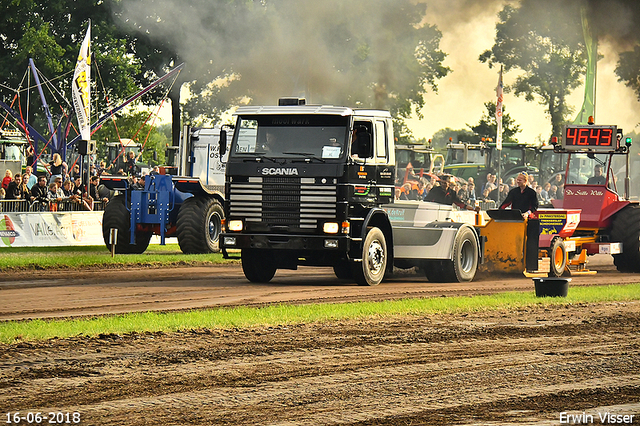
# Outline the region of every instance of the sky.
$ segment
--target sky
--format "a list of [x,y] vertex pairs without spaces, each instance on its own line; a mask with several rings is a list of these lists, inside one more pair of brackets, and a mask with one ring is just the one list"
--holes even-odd
[[[497,2],[474,9],[467,20],[459,20],[460,14],[444,2],[435,1],[429,4],[426,21],[437,26],[443,32],[440,48],[449,55],[443,63],[454,71],[438,82],[438,93],[429,92],[425,98],[426,104],[422,111],[424,118],[410,120],[409,125],[417,138],[431,138],[434,133],[443,128],[468,129],[467,124],[476,126],[485,110],[484,102],[496,101],[496,88],[498,80],[499,69],[489,69],[488,65],[478,61],[479,55],[493,46],[498,12],[502,9],[504,2]],[[613,48],[604,41],[598,47],[599,53],[605,56],[598,62],[596,94],[596,124],[616,125],[627,133],[634,131],[640,133],[640,105],[633,91],[618,81],[614,71],[618,57]],[[523,130],[515,136],[522,143],[534,143],[539,140],[548,141],[551,131],[551,124],[544,107],[536,101],[528,102],[512,93],[505,93],[504,98],[505,112],[509,114]],[[569,98],[569,103],[577,111],[571,117],[575,117],[583,102],[584,86],[575,90]],[[513,71],[503,75],[505,86],[514,83],[517,74]],[[451,0],[455,4],[461,0]]]

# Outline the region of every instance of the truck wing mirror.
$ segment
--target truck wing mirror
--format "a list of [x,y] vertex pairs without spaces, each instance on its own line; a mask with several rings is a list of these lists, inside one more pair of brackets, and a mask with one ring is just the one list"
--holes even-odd
[[219,139],[219,149],[220,157],[224,156],[226,152],[227,144],[227,131],[223,129],[220,130]]

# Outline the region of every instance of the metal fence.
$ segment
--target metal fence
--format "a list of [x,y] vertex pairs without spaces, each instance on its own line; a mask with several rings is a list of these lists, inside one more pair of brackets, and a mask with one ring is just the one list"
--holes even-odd
[[487,211],[485,210],[495,209],[497,208],[497,204],[496,201],[492,200],[487,200],[489,201],[479,201],[478,204],[481,209]]
[[61,212],[84,211],[103,211],[106,203],[99,201],[93,201],[93,203],[75,201],[71,200],[55,201],[33,201],[33,202],[26,200],[6,200],[2,199],[0,202],[0,212],[7,213],[36,212]]

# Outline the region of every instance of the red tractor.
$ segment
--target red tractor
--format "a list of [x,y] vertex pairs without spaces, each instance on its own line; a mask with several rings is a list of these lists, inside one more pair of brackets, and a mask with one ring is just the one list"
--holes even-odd
[[[569,154],[564,177],[564,188],[558,188],[558,198],[552,201],[555,208],[581,210],[580,221],[571,239],[576,245],[576,251],[582,259],[589,255],[603,253],[613,255],[615,265],[620,272],[640,272],[640,206],[637,201],[629,201],[629,152],[631,140],[622,141],[622,131],[615,126],[592,125],[569,125],[564,127],[560,143],[554,138],[554,151]],[[612,166],[614,156],[626,155],[626,166],[616,171]]]

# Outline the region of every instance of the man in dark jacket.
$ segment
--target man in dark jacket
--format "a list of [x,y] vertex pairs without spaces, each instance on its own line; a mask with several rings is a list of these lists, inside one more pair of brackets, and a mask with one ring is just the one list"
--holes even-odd
[[34,185],[31,190],[31,198],[30,196],[31,201],[47,202],[47,180],[45,176],[39,176],[37,185]]
[[451,175],[444,175],[440,177],[440,185],[432,188],[427,195],[424,201],[428,201],[450,205],[454,204],[461,208],[471,210],[476,210],[462,202],[454,190],[450,186]]
[[6,194],[5,198],[8,200],[17,200],[23,198],[22,189],[22,178],[19,173],[15,174],[14,178],[8,185],[6,190]]
[[528,218],[532,213],[538,209],[538,203],[536,191],[527,185],[528,181],[528,176],[524,173],[520,173],[516,180],[517,187],[516,187],[509,191],[507,197],[501,205],[499,209],[504,209],[510,205],[513,210],[520,210],[525,218]]

